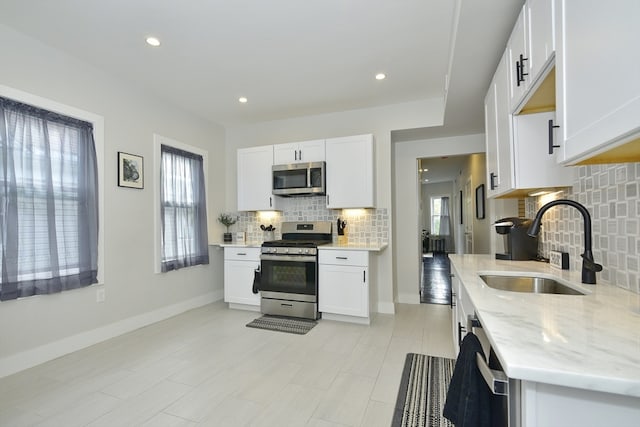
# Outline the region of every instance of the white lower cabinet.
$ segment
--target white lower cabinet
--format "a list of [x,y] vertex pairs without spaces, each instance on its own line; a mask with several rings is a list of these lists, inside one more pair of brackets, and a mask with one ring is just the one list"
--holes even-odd
[[455,354],[459,354],[459,345],[461,341],[467,333],[467,325],[468,317],[474,315],[475,311],[474,307],[466,291],[453,267],[452,270],[452,336],[454,344]]
[[369,253],[365,251],[341,250],[320,250],[319,252],[319,288],[318,292],[319,310],[323,315],[330,314],[359,317],[369,319]]
[[256,294],[252,293],[255,270],[260,267],[260,248],[244,248],[228,247],[224,249],[224,301],[231,304],[241,304],[249,306],[260,307],[260,293]]

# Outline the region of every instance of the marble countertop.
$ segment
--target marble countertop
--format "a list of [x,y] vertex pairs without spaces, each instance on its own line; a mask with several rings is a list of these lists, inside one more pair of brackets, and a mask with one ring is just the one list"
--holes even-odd
[[386,243],[380,243],[360,244],[356,243],[348,244],[341,244],[333,243],[330,244],[319,246],[319,249],[326,250],[351,250],[364,251],[379,252],[385,249],[389,245]]
[[[612,285],[582,285],[579,272],[572,272],[555,269],[548,264],[531,261],[499,261],[488,255],[450,255],[452,265],[466,290],[489,339],[507,374],[511,378],[640,397],[640,295]],[[557,279],[588,294],[583,296],[523,293],[503,291],[490,288],[477,276],[484,273],[513,274],[531,273]]]
[[[327,244],[319,246],[319,249],[328,250],[353,250],[364,251],[379,252],[385,249],[389,245],[386,243],[381,243],[359,244],[354,243],[345,245],[336,243]],[[213,242],[208,244],[209,246],[230,247],[249,247],[258,248],[262,246],[262,242]]]

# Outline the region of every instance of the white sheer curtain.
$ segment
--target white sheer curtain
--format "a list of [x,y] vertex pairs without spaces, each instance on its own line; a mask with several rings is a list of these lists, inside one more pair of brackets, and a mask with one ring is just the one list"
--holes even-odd
[[161,270],[164,272],[190,266],[209,263],[205,184],[202,156],[162,144],[161,149],[161,210],[162,232],[162,251]]
[[450,197],[442,197],[440,207],[440,218],[438,234],[445,239],[445,250],[450,251],[453,249],[452,244],[452,237],[453,233],[450,212]]
[[97,282],[98,232],[98,195],[97,164],[92,125],[88,123],[4,98],[0,98],[0,281],[0,300],[6,300],[38,294],[46,294],[89,285]]

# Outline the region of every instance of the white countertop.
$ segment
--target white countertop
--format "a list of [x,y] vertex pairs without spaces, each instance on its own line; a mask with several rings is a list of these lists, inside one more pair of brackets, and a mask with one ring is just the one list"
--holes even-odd
[[[324,250],[351,250],[364,251],[379,252],[385,249],[389,245],[386,243],[356,244],[350,244],[344,245],[342,244],[332,243],[330,244],[322,245],[317,248]],[[251,247],[258,248],[262,246],[262,242],[213,242],[208,244],[209,246],[230,247]]]
[[[479,318],[508,376],[512,378],[632,396],[640,397],[640,295],[611,285],[584,285],[580,283],[580,273],[558,270],[544,263],[529,261],[498,261],[487,255],[450,255],[452,264],[468,294]],[[530,273],[547,276],[564,281],[589,294],[582,296],[521,293],[491,289],[479,278],[478,273],[512,274]]]
[[386,243],[381,243],[359,244],[355,243],[347,244],[346,245],[342,244],[332,243],[333,244],[322,245],[317,248],[324,250],[349,250],[364,251],[379,252],[385,249],[389,245]]

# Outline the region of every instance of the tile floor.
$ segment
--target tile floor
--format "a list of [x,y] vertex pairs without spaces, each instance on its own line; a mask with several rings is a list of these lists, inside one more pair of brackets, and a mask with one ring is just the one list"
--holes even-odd
[[247,328],[245,324],[257,317],[259,313],[228,309],[224,303],[217,302],[107,341],[0,380],[0,426],[106,426],[110,427],[127,426],[175,427],[182,426],[389,426],[406,352],[453,357],[453,346],[450,330],[450,310],[447,305],[398,305],[396,315],[377,315],[369,326],[323,320],[306,335],[302,336]]

